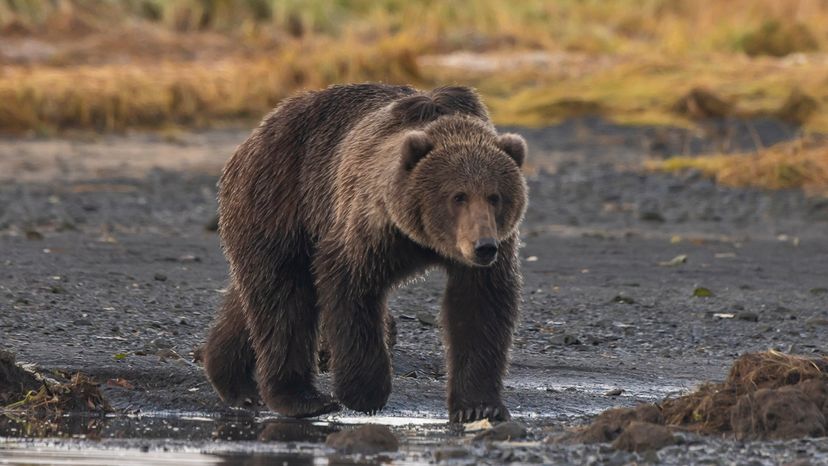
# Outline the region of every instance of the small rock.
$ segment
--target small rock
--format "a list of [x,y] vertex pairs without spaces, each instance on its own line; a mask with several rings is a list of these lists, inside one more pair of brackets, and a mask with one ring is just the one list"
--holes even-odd
[[164,338],[154,338],[150,343],[151,346],[158,349],[171,349],[173,346],[172,342]]
[[525,438],[528,433],[527,429],[523,424],[511,421],[501,423],[492,428],[475,435],[473,439],[475,441],[507,441]]
[[809,459],[804,458],[800,458],[791,462],[785,463],[784,466],[813,466],[814,462],[813,464]]
[[43,240],[44,238],[43,234],[38,231],[33,229],[30,229],[25,231],[25,235],[28,240]]
[[640,211],[639,216],[640,220],[646,221],[657,222],[664,222],[665,220],[664,216],[660,213],[656,211]]
[[758,322],[759,318],[758,314],[753,312],[747,311],[743,311],[745,312],[739,312],[736,316],[737,319],[740,320],[752,322]]
[[828,318],[818,317],[814,317],[807,319],[805,322],[806,325],[811,327],[822,326],[828,326]]
[[182,359],[180,355],[173,350],[168,348],[164,349],[160,349],[156,354],[162,362],[168,359],[175,360]]
[[156,273],[154,276],[154,280],[163,282],[167,280],[167,276],[161,273]]
[[613,303],[626,304],[634,304],[635,300],[632,298],[628,296],[624,295],[616,295],[612,300]]
[[632,421],[624,429],[618,437],[612,444],[615,449],[633,452],[642,452],[652,450],[657,450],[665,446],[676,444],[677,441],[674,435],[664,426],[647,422]]
[[554,345],[564,346],[575,345],[581,345],[582,343],[576,336],[569,334],[558,334],[553,336],[549,339],[550,343]]
[[447,447],[438,449],[433,453],[434,459],[437,462],[449,461],[455,459],[465,458],[469,456],[470,452],[464,448],[458,447]]
[[682,254],[675,257],[669,261],[659,262],[658,266],[667,267],[672,267],[687,263],[687,255]]
[[83,318],[81,319],[77,319],[72,322],[74,326],[88,326],[92,325],[92,322],[88,319]]
[[399,443],[397,439],[387,426],[368,424],[352,430],[347,430],[333,433],[328,435],[326,439],[326,446],[333,448],[342,453],[348,454],[359,453],[368,455],[383,452],[390,452],[397,451],[399,447]]
[[617,389],[610,390],[605,393],[604,396],[610,397],[614,397],[622,395],[624,392],[624,390],[620,388],[615,388]]
[[416,315],[417,320],[422,324],[430,326],[437,326],[437,321],[435,316],[427,312],[421,312]]

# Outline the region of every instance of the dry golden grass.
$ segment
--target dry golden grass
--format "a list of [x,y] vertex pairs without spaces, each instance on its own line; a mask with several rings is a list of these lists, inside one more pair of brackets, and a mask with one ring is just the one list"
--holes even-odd
[[[600,114],[621,122],[691,125],[698,115],[677,110],[676,103],[695,88],[703,88],[727,102],[730,113],[739,116],[779,114],[792,94],[805,96],[810,105],[795,107],[796,122],[811,130],[828,131],[828,56],[820,52],[828,50],[828,0],[733,0],[725,2],[699,2],[692,0],[578,0],[507,2],[503,0],[470,0],[466,2],[403,1],[269,0],[0,0],[0,59],[0,131],[48,131],[67,128],[106,130],[173,125],[205,125],[229,119],[258,118],[281,98],[297,90],[350,81],[380,81],[428,86],[440,83],[472,84],[482,91],[498,124],[543,125],[581,114]],[[436,66],[428,57],[462,50],[481,53],[483,61],[506,56],[506,64],[493,71]],[[544,63],[514,61],[526,53],[542,53],[548,58]],[[800,51],[808,53],[781,58],[775,56]]]
[[286,95],[299,89],[323,87],[331,83],[368,80],[417,81],[417,67],[412,54],[404,48],[395,48],[382,43],[336,53],[328,44],[312,45],[308,44],[284,49],[269,57],[234,57],[213,61],[175,61],[150,64],[145,63],[86,65],[66,67],[24,66],[7,67],[0,75],[0,127],[8,131],[42,130],[76,128],[103,130],[120,130],[133,127],[152,128],[171,124],[201,126],[218,121],[246,118],[258,119]]
[[664,171],[676,171],[694,169],[713,177],[723,185],[739,187],[758,187],[768,189],[787,189],[800,188],[815,194],[828,194],[828,143],[823,139],[818,141],[802,140],[779,144],[752,154],[713,155],[693,157],[676,157],[661,161],[648,162],[648,169]]

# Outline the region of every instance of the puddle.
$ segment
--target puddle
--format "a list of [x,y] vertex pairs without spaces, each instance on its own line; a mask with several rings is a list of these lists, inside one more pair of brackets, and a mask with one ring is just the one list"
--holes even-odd
[[[298,465],[329,464],[427,464],[433,461],[431,453],[436,447],[463,443],[468,435],[450,426],[442,411],[393,409],[385,415],[367,416],[340,413],[312,420],[293,420],[241,411],[220,415],[204,412],[163,411],[143,413],[139,415],[111,415],[103,417],[66,416],[50,421],[24,421],[0,416],[0,465],[163,465],[167,464],[198,465],[247,465],[270,464]],[[543,404],[532,403],[521,405],[520,400],[513,400],[512,413],[515,419],[539,431],[546,427],[558,428],[584,416],[597,413],[611,406],[651,401],[688,388],[676,380],[647,383],[615,374],[596,374],[557,369],[554,377],[513,375],[507,382],[514,393],[549,392]],[[366,458],[342,457],[324,446],[326,437],[334,432],[360,424],[380,424],[388,426],[402,442],[398,453]],[[616,388],[624,388],[623,397],[607,397],[602,394]]]
[[[157,412],[139,415],[115,415],[103,417],[65,416],[53,421],[29,422],[0,417],[0,465],[132,465],[179,464],[183,465],[334,464],[380,464],[393,458],[395,464],[427,464],[427,446],[444,442],[450,438],[458,438],[460,434],[447,427],[447,419],[392,416],[333,416],[317,420],[294,420],[271,417],[214,417],[204,413]],[[327,435],[348,426],[368,423],[388,425],[404,443],[401,452],[354,463],[353,458],[338,456],[323,445]]]

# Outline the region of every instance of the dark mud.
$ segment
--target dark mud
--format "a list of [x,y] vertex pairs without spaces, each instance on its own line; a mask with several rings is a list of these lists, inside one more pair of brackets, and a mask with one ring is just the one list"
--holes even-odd
[[[695,173],[675,175],[644,173],[638,168],[644,158],[716,149],[746,150],[794,135],[794,129],[773,121],[719,122],[700,132],[671,129],[617,127],[598,120],[581,120],[542,130],[520,130],[529,140],[536,172],[530,176],[530,205],[523,231],[524,303],[504,395],[515,419],[529,427],[528,438],[520,443],[472,443],[473,433],[459,433],[445,426],[443,354],[438,330],[424,316],[437,314],[443,281],[438,271],[397,291],[390,304],[400,332],[394,354],[394,392],[379,422],[391,424],[402,445],[392,459],[415,462],[451,458],[461,462],[566,462],[610,465],[650,459],[668,464],[783,463],[806,457],[828,462],[828,439],[781,442],[743,442],[678,433],[678,443],[654,453],[624,453],[606,445],[563,445],[543,443],[549,435],[575,426],[607,408],[655,401],[690,389],[705,380],[723,380],[733,359],[741,353],[771,349],[817,356],[828,353],[828,201],[792,191],[775,192],[721,187]],[[35,165],[0,173],[0,347],[45,370],[83,371],[96,379],[118,415],[91,419],[66,418],[66,425],[44,433],[63,440],[31,440],[35,427],[4,419],[0,453],[20,463],[37,445],[44,454],[108,455],[123,448],[145,450],[147,455],[210,453],[197,461],[257,465],[264,455],[281,455],[288,462],[311,462],[315,456],[334,454],[323,446],[325,435],[348,424],[370,421],[348,411],[311,423],[288,422],[222,406],[192,358],[226,286],[226,267],[215,233],[206,229],[215,214],[216,150],[231,148],[246,136],[242,131],[225,131],[164,142],[136,136],[54,146],[61,164],[44,176]],[[0,158],[20,159],[43,148],[44,141],[4,140]],[[122,163],[110,162],[104,175],[72,165],[73,160],[109,152]],[[210,162],[166,168],[165,160],[183,151],[190,155],[203,152]],[[157,169],[130,163],[143,150],[154,153]],[[697,287],[709,288],[711,298],[694,297]],[[686,263],[664,266],[678,255],[687,255]]]

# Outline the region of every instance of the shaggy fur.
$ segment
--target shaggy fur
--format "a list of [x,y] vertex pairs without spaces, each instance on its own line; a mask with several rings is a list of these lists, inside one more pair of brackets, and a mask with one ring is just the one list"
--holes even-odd
[[[269,115],[228,161],[219,185],[220,231],[231,274],[231,286],[205,344],[204,361],[208,377],[226,403],[241,403],[258,393],[270,409],[291,417],[313,416],[338,409],[338,402],[357,411],[373,413],[383,408],[391,391],[391,366],[385,329],[389,318],[386,305],[389,289],[433,266],[443,266],[449,275],[442,314],[448,369],[448,407],[452,420],[507,419],[510,415],[501,402],[502,380],[518,308],[521,281],[517,251],[517,229],[527,204],[526,187],[520,169],[527,148],[519,135],[497,134],[479,97],[471,89],[447,86],[424,94],[409,87],[361,84],[337,86],[288,98]],[[318,332],[320,328],[329,347],[335,399],[320,392],[315,385]]]

